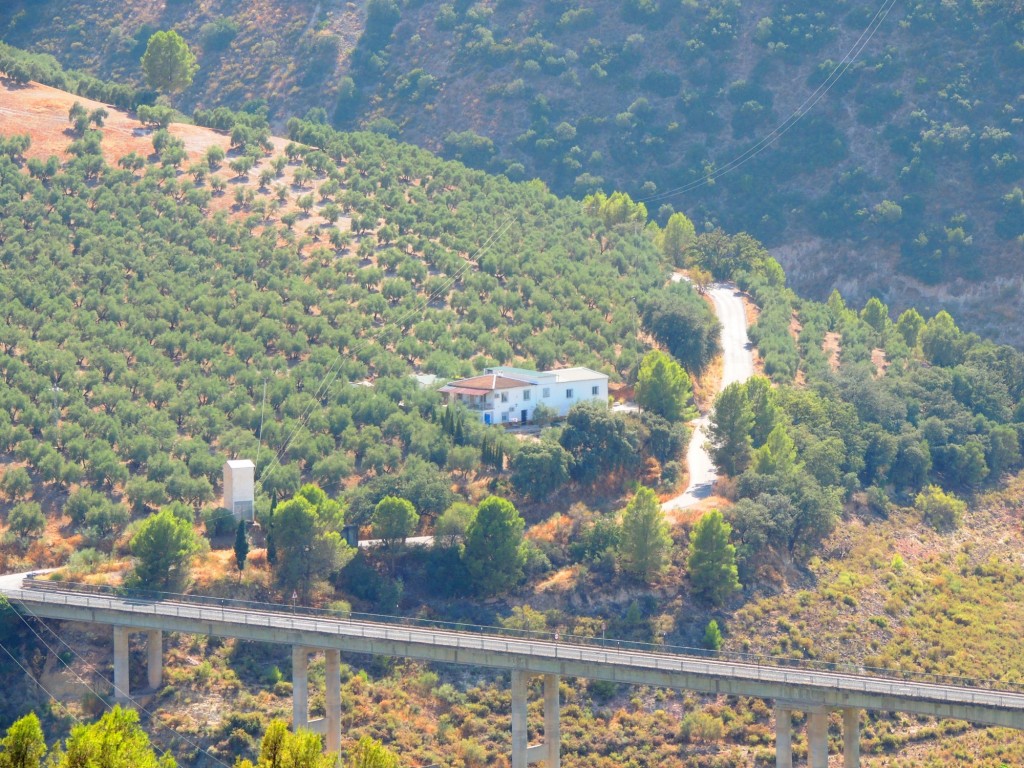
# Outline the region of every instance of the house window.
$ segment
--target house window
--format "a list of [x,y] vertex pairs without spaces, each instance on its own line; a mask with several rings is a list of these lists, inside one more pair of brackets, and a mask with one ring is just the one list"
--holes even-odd
[[549,398],[550,396],[550,388],[543,388],[542,393],[542,397],[545,398]]
[[530,401],[531,397],[531,393],[528,389],[523,392],[523,401]]
[[504,402],[508,402],[508,395],[506,392],[502,392],[501,395],[501,402],[506,403]]
[[573,398],[574,394],[574,390],[572,388],[568,388],[566,391],[566,398],[569,399]]
[[501,416],[501,421],[505,423],[509,422],[509,415],[507,412],[503,412]]
[[600,389],[598,385],[596,385],[592,387],[592,395],[596,396],[600,394],[599,393]]

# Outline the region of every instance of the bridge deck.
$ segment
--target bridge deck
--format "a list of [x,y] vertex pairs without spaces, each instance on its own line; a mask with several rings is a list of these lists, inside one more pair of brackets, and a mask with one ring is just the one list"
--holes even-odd
[[46,618],[200,634],[379,655],[389,655],[438,662],[545,673],[714,693],[760,697],[800,704],[873,709],[961,719],[976,723],[1024,729],[1024,694],[985,688],[923,682],[868,674],[855,674],[692,656],[682,654],[515,637],[351,619],[294,614],[279,610],[198,605],[181,602],[16,587],[7,579],[0,579],[0,593],[32,614]]

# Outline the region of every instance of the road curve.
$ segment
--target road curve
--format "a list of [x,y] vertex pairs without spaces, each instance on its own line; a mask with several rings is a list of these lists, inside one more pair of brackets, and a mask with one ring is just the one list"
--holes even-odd
[[[723,352],[723,371],[719,391],[732,383],[745,381],[754,374],[752,346],[747,334],[746,315],[741,293],[733,284],[715,284],[708,292],[714,303],[716,314],[721,324],[721,345]],[[703,416],[693,423],[693,432],[687,452],[687,464],[689,475],[689,484],[682,494],[663,503],[663,510],[684,509],[695,505],[712,494],[714,484],[718,476],[714,465],[705,447],[707,440],[708,416]],[[682,278],[678,274],[673,276],[674,282]]]

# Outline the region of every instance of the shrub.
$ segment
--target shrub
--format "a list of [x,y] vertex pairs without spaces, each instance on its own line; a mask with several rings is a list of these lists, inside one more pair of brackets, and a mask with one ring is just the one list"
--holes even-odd
[[928,485],[915,499],[914,506],[917,511],[921,513],[923,520],[937,530],[952,530],[958,527],[966,510],[966,503],[959,499],[955,495],[946,493],[939,487],[935,485]]
[[680,725],[679,736],[680,740],[687,743],[706,742],[715,742],[720,740],[726,730],[722,720],[702,711],[688,712],[683,718]]
[[723,640],[721,632],[717,621],[712,619],[708,624],[705,630],[703,641],[704,647],[710,650],[716,651],[720,650]]

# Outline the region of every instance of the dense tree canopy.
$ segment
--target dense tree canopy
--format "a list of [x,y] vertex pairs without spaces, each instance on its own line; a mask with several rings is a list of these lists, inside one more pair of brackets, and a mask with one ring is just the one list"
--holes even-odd
[[720,350],[720,324],[708,305],[687,283],[674,283],[669,287],[649,295],[643,302],[642,318],[645,327],[692,375],[700,374]]
[[390,557],[392,572],[394,568],[394,559],[398,551],[408,537],[414,533],[419,520],[419,516],[411,502],[406,499],[393,496],[385,496],[376,506],[371,520],[374,535],[381,540]]
[[341,537],[341,529],[344,523],[344,511],[340,503],[328,497],[324,491],[315,485],[307,484],[302,487],[294,497],[277,505],[273,516],[274,536],[278,554],[275,570],[277,578],[286,592],[299,590],[305,598],[308,594],[314,581],[321,581],[342,568],[356,554]]
[[168,751],[157,757],[147,734],[138,724],[139,716],[135,710],[116,706],[90,725],[75,725],[67,739],[63,750],[56,749],[50,757],[56,768],[79,768],[83,766],[98,768],[175,768],[177,763]]
[[45,740],[39,720],[35,713],[30,713],[15,721],[9,728],[5,736],[0,742],[0,768],[40,768],[47,751]]
[[571,455],[570,474],[572,479],[584,485],[590,485],[613,478],[618,472],[636,466],[639,461],[639,447],[636,433],[631,430],[623,418],[611,412],[602,404],[583,403],[575,406],[569,412],[561,438],[561,446]]

